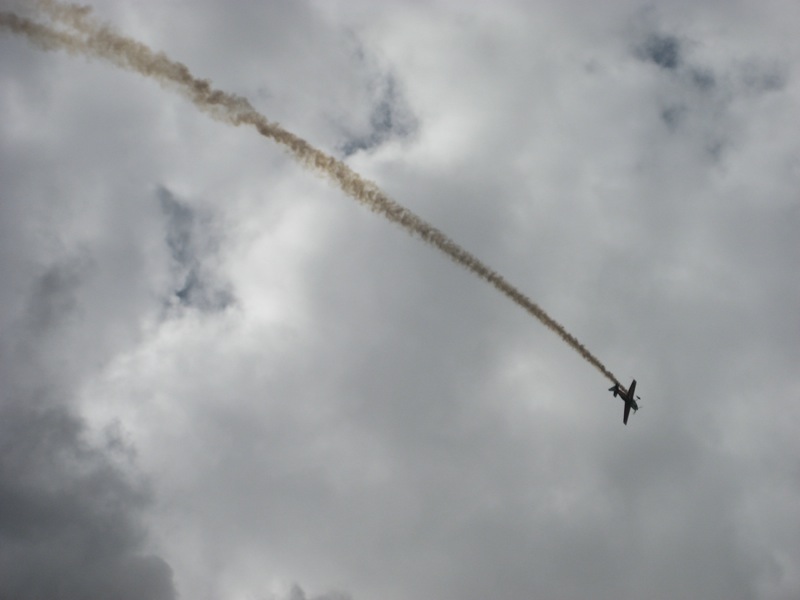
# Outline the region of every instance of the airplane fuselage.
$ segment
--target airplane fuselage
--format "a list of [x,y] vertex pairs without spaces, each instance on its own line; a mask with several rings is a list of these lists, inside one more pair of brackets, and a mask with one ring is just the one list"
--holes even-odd
[[[634,400],[630,400],[631,408],[633,408],[634,411],[638,411],[638,403]],[[625,402],[627,402],[629,401],[623,398],[621,399]]]

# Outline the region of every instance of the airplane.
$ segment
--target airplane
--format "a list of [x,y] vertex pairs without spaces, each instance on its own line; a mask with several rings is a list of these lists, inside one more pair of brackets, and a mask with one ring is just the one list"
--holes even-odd
[[626,391],[618,382],[608,390],[613,392],[615,398],[618,394],[625,403],[623,419],[623,422],[626,426],[631,407],[635,412],[638,410],[639,406],[636,400],[642,400],[639,396],[634,396],[636,385],[636,380],[633,379],[629,389]]

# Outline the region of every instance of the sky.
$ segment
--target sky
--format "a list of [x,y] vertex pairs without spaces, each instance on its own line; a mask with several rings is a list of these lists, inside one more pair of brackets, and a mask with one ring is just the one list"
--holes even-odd
[[[635,376],[642,406],[625,427],[608,379],[536,319],[430,245],[370,211],[256,131],[210,119],[173,88],[95,59],[42,49],[2,27],[0,39],[0,598],[307,600],[537,598],[780,600],[800,596],[800,277],[800,48],[796,41],[799,5],[787,1],[401,1],[335,0],[94,2],[94,16],[251,102],[261,114],[343,162],[485,262],[547,311],[626,384]],[[29,1],[0,0],[0,9],[51,24]]]

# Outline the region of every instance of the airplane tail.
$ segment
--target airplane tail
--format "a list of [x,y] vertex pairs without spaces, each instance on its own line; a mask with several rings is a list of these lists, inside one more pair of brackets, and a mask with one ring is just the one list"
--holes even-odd
[[617,397],[619,391],[619,387],[620,386],[616,385],[609,388],[609,391],[612,391],[614,397]]

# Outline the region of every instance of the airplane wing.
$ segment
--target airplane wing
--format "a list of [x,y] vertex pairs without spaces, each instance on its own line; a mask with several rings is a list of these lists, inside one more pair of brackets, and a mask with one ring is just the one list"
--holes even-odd
[[636,380],[634,379],[633,379],[629,389],[628,392],[628,396],[631,401],[635,399],[634,393],[635,393],[636,384]]
[[[623,422],[626,426],[629,415],[631,406],[631,402],[626,400],[625,402],[624,411]],[[632,390],[633,388],[635,386],[632,386]]]

